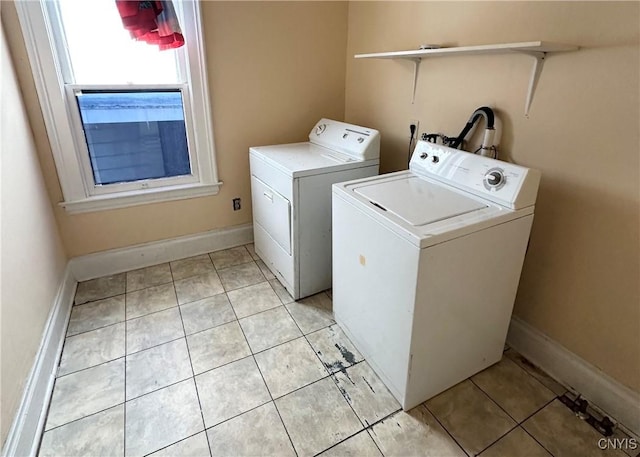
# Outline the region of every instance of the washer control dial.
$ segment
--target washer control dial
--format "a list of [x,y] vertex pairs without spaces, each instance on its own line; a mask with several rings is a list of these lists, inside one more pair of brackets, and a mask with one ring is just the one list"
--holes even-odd
[[326,124],[321,124],[317,126],[316,129],[315,133],[319,136],[320,135],[326,130]]
[[439,157],[435,155],[432,155],[431,159],[433,163],[438,163],[439,161]]
[[428,157],[428,154],[424,152],[422,153],[421,153],[419,157],[424,160],[425,159]]
[[506,182],[506,178],[504,174],[504,170],[500,168],[493,168],[488,170],[484,177],[484,184],[486,189],[493,190],[497,190],[504,186]]

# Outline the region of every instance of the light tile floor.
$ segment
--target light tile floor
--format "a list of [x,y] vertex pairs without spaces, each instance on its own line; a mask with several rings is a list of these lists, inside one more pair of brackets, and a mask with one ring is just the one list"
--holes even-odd
[[255,254],[252,244],[98,279],[79,284],[40,449],[40,456],[255,456],[383,456],[570,456],[634,456],[634,451],[600,450],[597,443],[602,436],[571,412],[556,398],[567,390],[512,350],[507,350],[501,362],[405,413],[332,319],[330,291],[295,302]]

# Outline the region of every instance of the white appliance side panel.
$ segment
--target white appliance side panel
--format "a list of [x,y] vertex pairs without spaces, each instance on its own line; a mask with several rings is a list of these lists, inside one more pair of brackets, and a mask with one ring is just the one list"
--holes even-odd
[[293,260],[293,256],[286,253],[261,225],[254,221],[254,242],[255,250],[258,255],[277,278],[293,296],[295,292],[294,285]]
[[403,403],[408,371],[411,328],[420,250],[395,234],[341,198],[333,194],[333,306],[335,319],[348,336],[399,402]]
[[331,243],[332,217],[331,204],[332,193],[331,184],[377,175],[379,166],[371,166],[312,176],[297,179],[297,187],[298,199],[294,201],[294,240],[297,240],[297,262],[299,269],[299,284],[300,296],[295,298],[301,298],[331,288],[332,284],[332,266]]
[[408,383],[405,411],[432,397],[500,360],[502,355],[533,219],[533,214],[525,217],[484,230],[422,250],[418,279],[418,287],[412,336],[412,362]]
[[254,176],[251,176],[251,181],[253,216],[254,221],[262,226],[280,246],[287,254],[291,254],[291,206],[289,201],[272,188]]

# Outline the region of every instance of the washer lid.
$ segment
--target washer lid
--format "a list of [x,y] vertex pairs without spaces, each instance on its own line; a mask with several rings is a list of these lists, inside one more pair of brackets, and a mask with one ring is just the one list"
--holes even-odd
[[400,179],[378,182],[367,182],[352,188],[353,191],[385,210],[397,216],[412,226],[420,226],[457,216],[487,207],[488,205],[437,184],[425,180],[411,175]]

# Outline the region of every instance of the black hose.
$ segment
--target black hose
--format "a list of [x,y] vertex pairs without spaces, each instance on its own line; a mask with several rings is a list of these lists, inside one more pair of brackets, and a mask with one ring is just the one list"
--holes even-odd
[[494,114],[492,109],[488,107],[480,107],[474,111],[469,120],[458,136],[454,141],[450,143],[450,147],[454,148],[458,148],[461,146],[462,142],[466,136],[473,127],[480,117],[484,117],[487,125],[487,129],[493,129],[495,119]]

